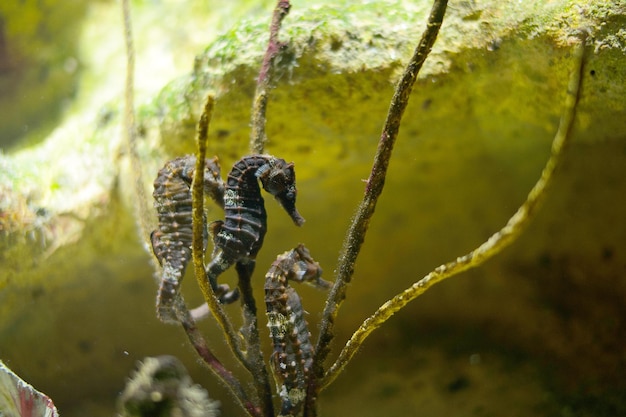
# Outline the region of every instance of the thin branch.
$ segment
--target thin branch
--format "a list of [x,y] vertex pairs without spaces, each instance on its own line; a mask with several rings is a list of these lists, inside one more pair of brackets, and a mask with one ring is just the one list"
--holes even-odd
[[237,378],[229,371],[224,366],[211,351],[205,339],[197,328],[196,324],[188,310],[186,309],[182,312],[183,317],[179,317],[182,326],[190,342],[198,354],[212,372],[229,388],[241,405],[248,413],[251,416],[258,417],[262,416],[259,409],[249,400],[248,396]]
[[[346,236],[337,269],[335,283],[330,293],[324,309],[319,336],[316,344],[315,359],[312,384],[315,384],[314,378],[321,378],[323,374],[323,363],[330,349],[329,344],[333,337],[333,328],[338,309],[345,298],[346,288],[350,282],[354,271],[354,265],[365,238],[366,233],[378,199],[383,189],[387,170],[402,117],[408,103],[411,92],[419,71],[427,57],[436,39],[444,17],[447,4],[447,0],[435,0],[428,19],[426,28],[418,45],[397,86],[389,108],[370,175],[366,185],[365,194]],[[310,390],[309,396],[314,395]]]
[[247,358],[252,368],[253,383],[261,402],[261,407],[264,416],[274,416],[274,410],[272,396],[272,392],[267,369],[263,357],[258,329],[257,310],[255,301],[252,290],[251,279],[255,265],[255,260],[249,260],[246,262],[237,262],[235,266],[239,280],[239,288],[241,295],[241,299],[243,314],[243,336],[247,343]]
[[149,219],[150,208],[146,196],[141,165],[137,150],[137,132],[135,123],[134,100],[134,81],[135,59],[132,30],[132,25],[129,0],[122,0],[122,11],[124,26],[124,35],[126,51],[126,62],[127,60],[125,87],[124,132],[126,142],[131,163],[131,169],[136,174],[134,187],[137,197],[137,205],[135,206],[136,216],[138,220],[139,233],[145,249],[152,254],[149,243],[149,236],[152,229]]
[[546,195],[546,191],[551,182],[565,148],[571,139],[576,110],[580,95],[584,62],[585,39],[583,38],[574,50],[575,68],[569,80],[564,112],[561,118],[558,130],[553,141],[550,157],[546,164],[538,181],[528,194],[527,199],[502,229],[491,236],[487,241],[471,252],[437,268],[383,305],[371,316],[365,320],[347,343],[336,361],[329,369],[321,383],[322,389],[331,384],[361,346],[370,333],[379,327],[395,313],[438,282],[467,270],[478,266],[498,253],[518,238],[533,218]]
[[[260,398],[265,415],[270,416],[274,415],[271,389],[268,372],[263,359],[259,335],[255,301],[250,284],[250,280],[254,267],[254,260],[246,264],[237,263],[236,268],[239,278],[239,284],[242,297],[242,302],[245,336],[248,346],[248,362],[253,378],[255,387]],[[257,86],[252,108],[251,125],[251,132],[249,148],[251,154],[262,154],[267,141],[266,128],[266,112],[271,81],[272,67],[276,57],[284,44],[278,40],[278,36],[282,22],[289,12],[291,6],[289,0],[278,0],[273,13],[268,44],[263,60],[257,81]]]
[[289,12],[291,6],[289,0],[278,0],[277,4],[274,10],[270,30],[270,35],[267,49],[262,64],[257,81],[257,86],[253,103],[251,123],[251,133],[249,149],[252,154],[259,154],[263,153],[265,144],[267,140],[265,128],[266,124],[266,111],[270,86],[272,65],[281,48],[284,47],[284,43],[279,41],[278,36],[282,22]]
[[193,226],[192,257],[195,276],[209,309],[222,329],[226,337],[226,341],[236,358],[250,371],[251,367],[244,355],[240,340],[232,324],[218,300],[214,291],[205,276],[204,259],[204,241],[203,200],[203,173],[205,168],[206,148],[209,122],[212,114],[214,103],[214,97],[209,95],[198,124],[198,137],[195,173],[192,185],[192,212]]

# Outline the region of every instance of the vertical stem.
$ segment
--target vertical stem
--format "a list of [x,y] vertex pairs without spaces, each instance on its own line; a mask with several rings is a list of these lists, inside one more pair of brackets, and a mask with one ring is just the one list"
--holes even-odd
[[193,223],[192,257],[194,269],[194,274],[210,310],[224,333],[226,341],[234,355],[244,366],[247,370],[253,371],[245,355],[241,346],[241,342],[232,324],[215,294],[205,275],[204,262],[204,229],[203,206],[204,190],[203,175],[205,167],[206,149],[206,143],[208,135],[208,127],[214,104],[214,96],[208,95],[198,126],[197,152],[194,178],[192,184],[192,215]]
[[134,104],[134,84],[135,56],[133,43],[132,24],[130,9],[129,0],[122,0],[122,10],[124,29],[124,34],[126,53],[126,66],[124,117],[124,133],[128,150],[132,170],[135,174],[135,190],[137,197],[137,204],[135,207],[135,213],[140,236],[145,249],[150,253],[152,253],[149,243],[149,236],[152,229],[149,220],[149,216],[150,210],[146,196],[141,164],[137,151],[137,147]]
[[257,313],[256,305],[252,290],[251,279],[255,265],[255,260],[250,260],[246,262],[237,262],[235,267],[238,274],[243,314],[243,331],[244,337],[247,343],[248,360],[252,369],[253,382],[261,403],[261,407],[264,416],[273,416],[274,412],[271,387],[268,372],[263,359],[258,328]]
[[257,86],[253,103],[251,125],[250,152],[254,154],[259,154],[263,153],[265,144],[267,140],[265,129],[266,123],[266,111],[270,86],[272,66],[277,55],[284,44],[279,41],[278,36],[282,21],[289,12],[291,6],[289,0],[278,0],[277,4],[274,10],[270,30],[270,35],[267,49],[262,64],[257,81]]
[[[257,86],[252,108],[251,125],[251,132],[249,148],[251,154],[262,154],[267,140],[266,129],[266,112],[270,88],[272,67],[276,57],[284,44],[279,41],[278,36],[282,22],[289,12],[291,6],[289,0],[278,0],[273,13],[268,44],[263,60],[257,81]],[[242,299],[245,334],[248,345],[248,357],[255,384],[265,415],[274,416],[271,388],[267,369],[263,360],[259,336],[255,302],[250,284],[250,280],[255,264],[252,260],[249,264],[236,263],[236,268],[239,278],[239,283]]]
[[436,39],[444,17],[447,5],[447,0],[434,0],[424,33],[395,90],[388,112],[363,198],[346,236],[336,272],[335,283],[329,294],[324,310],[315,351],[315,358],[307,398],[305,415],[312,416],[316,414],[314,403],[319,391],[318,379],[324,377],[323,363],[329,353],[335,319],[339,308],[345,297],[347,286],[350,282],[354,271],[354,266],[362,245],[378,199],[383,189],[387,170],[403,114],[406,108],[416,78]]

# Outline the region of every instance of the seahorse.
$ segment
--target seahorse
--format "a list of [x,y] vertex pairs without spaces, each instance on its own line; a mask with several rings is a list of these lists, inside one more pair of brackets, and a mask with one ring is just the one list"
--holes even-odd
[[224,195],[225,220],[213,222],[210,226],[215,248],[211,262],[206,267],[206,277],[223,304],[237,301],[239,294],[238,289],[225,293],[225,286],[217,286],[217,277],[234,264],[243,261],[254,261],[262,245],[267,228],[266,222],[267,216],[258,181],[260,181],[264,190],[272,194],[298,227],[305,222],[295,207],[297,190],[296,189],[294,164],[270,155],[249,155],[235,163],[227,178]]
[[[191,154],[168,161],[159,171],[154,183],[154,206],[157,212],[158,220],[158,228],[152,232],[150,237],[153,251],[162,268],[160,287],[157,296],[157,316],[164,322],[176,321],[176,304],[180,302],[179,287],[187,265],[191,258],[192,228],[192,200],[190,188],[194,176],[196,157]],[[220,176],[220,168],[216,158],[206,161],[204,176],[204,186],[205,194],[215,201],[219,206],[223,207],[224,184]],[[222,293],[227,289],[222,288]]]
[[289,286],[288,280],[309,283],[319,288],[328,289],[331,284],[321,278],[322,270],[317,262],[312,259],[308,250],[303,245],[299,245],[293,249],[278,256],[266,275],[265,280],[265,299],[268,324],[273,345],[271,364],[279,395],[281,399],[281,409],[280,416],[294,416],[298,414],[305,398],[308,378],[312,363],[312,354],[313,350],[307,323],[304,318],[304,312],[300,298],[294,289]]

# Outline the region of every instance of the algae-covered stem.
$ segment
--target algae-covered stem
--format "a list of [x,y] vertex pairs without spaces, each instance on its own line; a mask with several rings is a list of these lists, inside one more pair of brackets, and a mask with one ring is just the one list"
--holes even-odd
[[190,342],[198,354],[208,367],[231,391],[244,409],[252,416],[259,416],[260,414],[258,409],[249,398],[238,379],[229,371],[223,365],[211,351],[205,339],[197,327],[195,321],[187,309],[182,312],[183,317],[180,317],[181,324]]
[[[194,175],[192,186],[192,211],[193,225],[192,256],[195,276],[209,309],[222,329],[227,343],[235,356],[251,374],[253,368],[248,361],[243,351],[240,340],[233,326],[217,298],[213,289],[205,277],[204,258],[204,252],[203,189],[203,175]],[[194,173],[204,173],[209,121],[214,107],[214,96],[208,95],[202,114],[198,123],[196,164]],[[244,402],[244,407],[251,416],[261,416],[261,410],[249,402]]]
[[373,315],[366,319],[346,344],[335,363],[331,366],[320,384],[321,389],[331,384],[358,350],[368,336],[394,314],[438,282],[467,270],[478,266],[498,253],[518,238],[532,219],[545,195],[548,186],[560,161],[564,149],[570,140],[577,105],[580,95],[584,62],[585,42],[583,38],[576,48],[575,57],[575,69],[570,78],[564,112],[562,116],[558,130],[553,141],[551,155],[539,179],[528,195],[527,199],[502,229],[495,233],[485,242],[476,249],[463,256],[438,267],[423,278],[381,306]]
[[[150,253],[152,253],[149,243],[149,238],[150,232],[153,228],[149,221],[149,216],[150,210],[145,193],[141,164],[136,148],[137,134],[135,123],[134,100],[134,78],[135,58],[133,42],[131,18],[129,0],[122,0],[122,12],[126,53],[125,105],[124,114],[124,132],[132,169],[135,174],[135,191],[137,195],[136,216],[138,220],[139,231],[144,248]],[[156,262],[155,258],[152,259]]]
[[399,129],[402,117],[408,103],[410,94],[418,74],[436,39],[444,17],[448,1],[442,0],[436,0],[433,4],[424,33],[396,87],[388,112],[372,167],[371,173],[366,185],[365,194],[345,238],[337,269],[335,283],[329,295],[324,311],[315,351],[315,362],[307,399],[307,415],[314,415],[315,411],[312,403],[320,388],[318,382],[324,375],[323,363],[327,356],[330,349],[330,343],[333,337],[333,327],[339,307],[345,298],[346,288],[353,275],[355,262],[360,250],[378,199],[383,190],[386,174],[393,148]]
[[270,29],[270,33],[268,45],[261,67],[257,81],[257,85],[253,104],[251,122],[250,153],[255,154],[260,154],[264,152],[264,147],[267,139],[265,130],[266,122],[266,111],[270,86],[272,66],[277,55],[280,50],[284,45],[278,38],[279,33],[282,21],[289,12],[291,6],[289,0],[278,0],[277,4],[274,10]]
[[[276,57],[284,44],[278,40],[278,36],[282,22],[289,12],[291,6],[289,0],[278,0],[273,12],[268,44],[257,80],[257,85],[253,102],[251,120],[251,130],[249,148],[251,154],[262,154],[267,140],[266,131],[266,112],[271,80],[272,67]],[[255,264],[247,265],[237,263],[236,267],[239,279],[243,310],[244,324],[249,351],[249,360],[251,365],[255,367],[253,374],[254,383],[261,401],[264,415],[269,416],[274,416],[271,389],[269,383],[269,376],[263,360],[259,337],[255,303],[250,285],[250,279]]]
[[243,321],[242,333],[247,343],[247,357],[252,369],[253,382],[259,398],[261,402],[261,406],[264,416],[274,416],[274,411],[269,374],[264,362],[258,328],[257,314],[257,310],[251,284],[251,279],[254,269],[255,264],[253,260],[249,260],[246,262],[237,262],[235,266],[239,281],[239,287],[242,299]]

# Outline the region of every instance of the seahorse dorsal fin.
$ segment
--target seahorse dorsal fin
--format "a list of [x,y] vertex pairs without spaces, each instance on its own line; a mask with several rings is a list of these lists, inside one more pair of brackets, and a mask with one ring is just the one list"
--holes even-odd
[[160,241],[159,236],[160,233],[156,230],[153,230],[150,235],[150,240],[153,252],[158,261],[161,266],[163,265],[162,258],[161,254],[160,256],[160,251],[157,249]]

